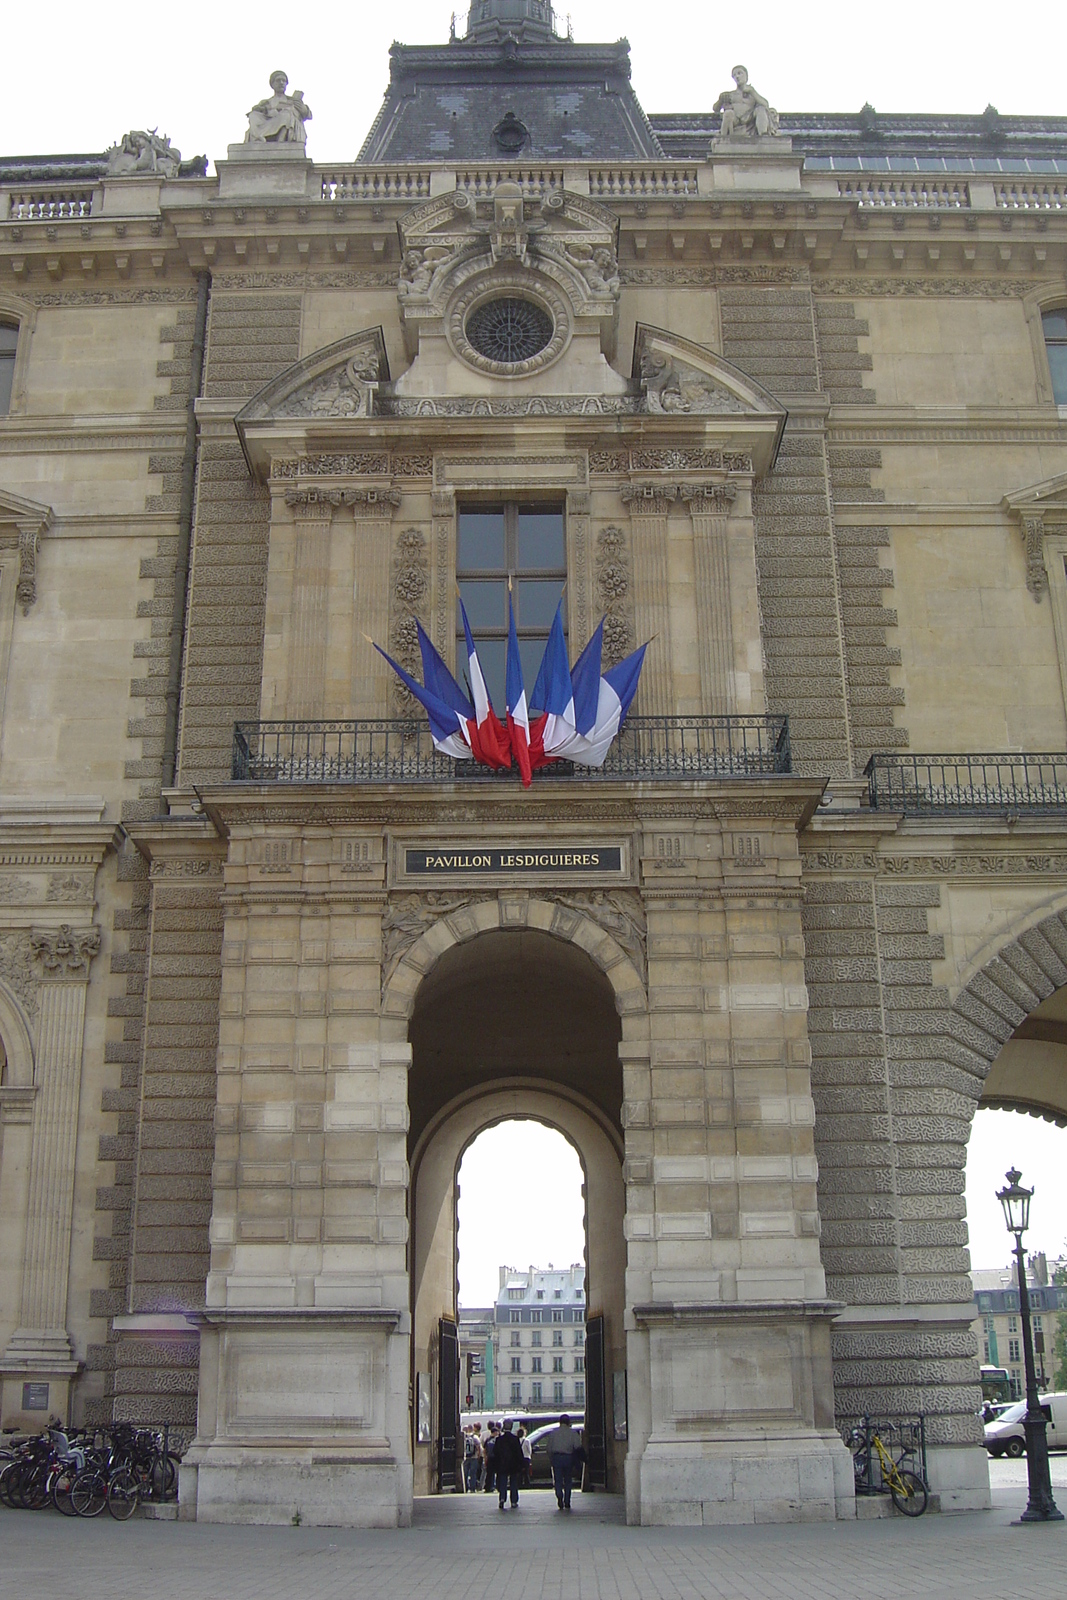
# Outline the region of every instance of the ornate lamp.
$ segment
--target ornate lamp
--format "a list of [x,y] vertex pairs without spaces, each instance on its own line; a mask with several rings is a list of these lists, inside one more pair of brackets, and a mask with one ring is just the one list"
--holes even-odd
[[1018,1244],[1021,1240],[1021,1236],[1028,1230],[1030,1204],[1034,1191],[1026,1189],[1020,1185],[1021,1172],[1013,1168],[1006,1175],[1009,1186],[998,1192],[997,1197],[1002,1206],[1008,1231],[1015,1235]]
[[1027,1411],[1024,1420],[1029,1494],[1027,1506],[1020,1519],[1021,1523],[1064,1520],[1052,1497],[1046,1430],[1048,1420],[1040,1404],[1035,1367],[1030,1310],[1022,1236],[1028,1229],[1030,1204],[1034,1191],[1020,1186],[1021,1172],[1013,1167],[1007,1174],[1007,1186],[996,1194],[1002,1206],[1008,1231],[1014,1236],[1019,1288],[1026,1384]]

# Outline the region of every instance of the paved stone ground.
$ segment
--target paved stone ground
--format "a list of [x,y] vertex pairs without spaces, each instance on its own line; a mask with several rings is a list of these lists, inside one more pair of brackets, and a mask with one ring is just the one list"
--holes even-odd
[[[576,1494],[573,1515],[562,1517],[545,1491],[525,1494],[518,1512],[498,1513],[494,1497],[479,1495],[418,1502],[415,1527],[403,1532],[211,1527],[184,1523],[75,1521],[48,1514],[0,1512],[0,1594],[21,1600],[52,1600],[70,1594],[81,1600],[150,1600],[165,1594],[200,1600],[455,1600],[912,1600],[1062,1600],[1067,1589],[1067,1523],[1026,1529],[1010,1525],[1025,1505],[1025,1462],[993,1463],[995,1508],[985,1513],[794,1527],[646,1530],[625,1528],[617,1498]],[[1062,1509],[1067,1509],[1067,1458],[1059,1457],[1053,1473]]]

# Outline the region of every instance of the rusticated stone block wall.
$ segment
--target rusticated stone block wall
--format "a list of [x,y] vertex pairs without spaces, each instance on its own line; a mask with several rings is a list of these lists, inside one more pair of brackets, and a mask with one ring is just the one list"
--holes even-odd
[[[269,523],[269,497],[265,489],[253,483],[234,431],[228,426],[205,437],[201,449],[181,713],[179,781],[184,784],[223,780],[230,776],[234,722],[259,715]],[[299,356],[300,295],[275,293],[219,293],[212,296],[204,387],[208,399],[233,399],[234,410]]]
[[[933,984],[931,962],[944,956],[942,939],[928,931],[929,910],[941,902],[937,883],[887,880],[876,876],[828,876],[841,859],[809,851],[804,922],[823,1252],[830,1294],[852,1307],[883,1308],[886,1318],[866,1327],[846,1321],[834,1330],[835,1394],[839,1417],[925,1412],[930,1444],[978,1443],[975,1341],[966,1319],[971,1301],[963,1192],[966,1143],[981,1086],[980,1069],[971,1052],[954,1050],[953,1035],[960,1031],[946,992]],[[945,1307],[944,1322],[934,1319],[919,1327],[915,1309]]]

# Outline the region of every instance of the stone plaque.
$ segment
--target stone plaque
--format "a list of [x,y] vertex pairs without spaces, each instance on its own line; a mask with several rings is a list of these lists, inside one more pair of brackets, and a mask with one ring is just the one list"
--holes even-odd
[[539,847],[431,847],[407,848],[405,852],[405,870],[407,874],[426,877],[488,874],[554,876],[576,873],[617,874],[622,873],[622,852],[619,846],[553,846]]
[[23,1384],[22,1395],[22,1407],[24,1411],[34,1410],[47,1411],[49,1404],[49,1384],[45,1382],[29,1382]]

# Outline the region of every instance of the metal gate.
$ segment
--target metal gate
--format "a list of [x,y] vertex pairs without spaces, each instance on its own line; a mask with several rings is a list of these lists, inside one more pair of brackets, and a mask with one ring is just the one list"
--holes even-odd
[[593,1315],[586,1320],[586,1396],[583,1441],[586,1460],[585,1480],[586,1486],[604,1489],[607,1483],[606,1460],[606,1419],[604,1341],[604,1319],[602,1315]]
[[460,1411],[458,1334],[456,1322],[442,1317],[438,1327],[438,1446],[437,1479],[439,1492],[450,1492],[456,1489],[457,1455],[457,1439]]

